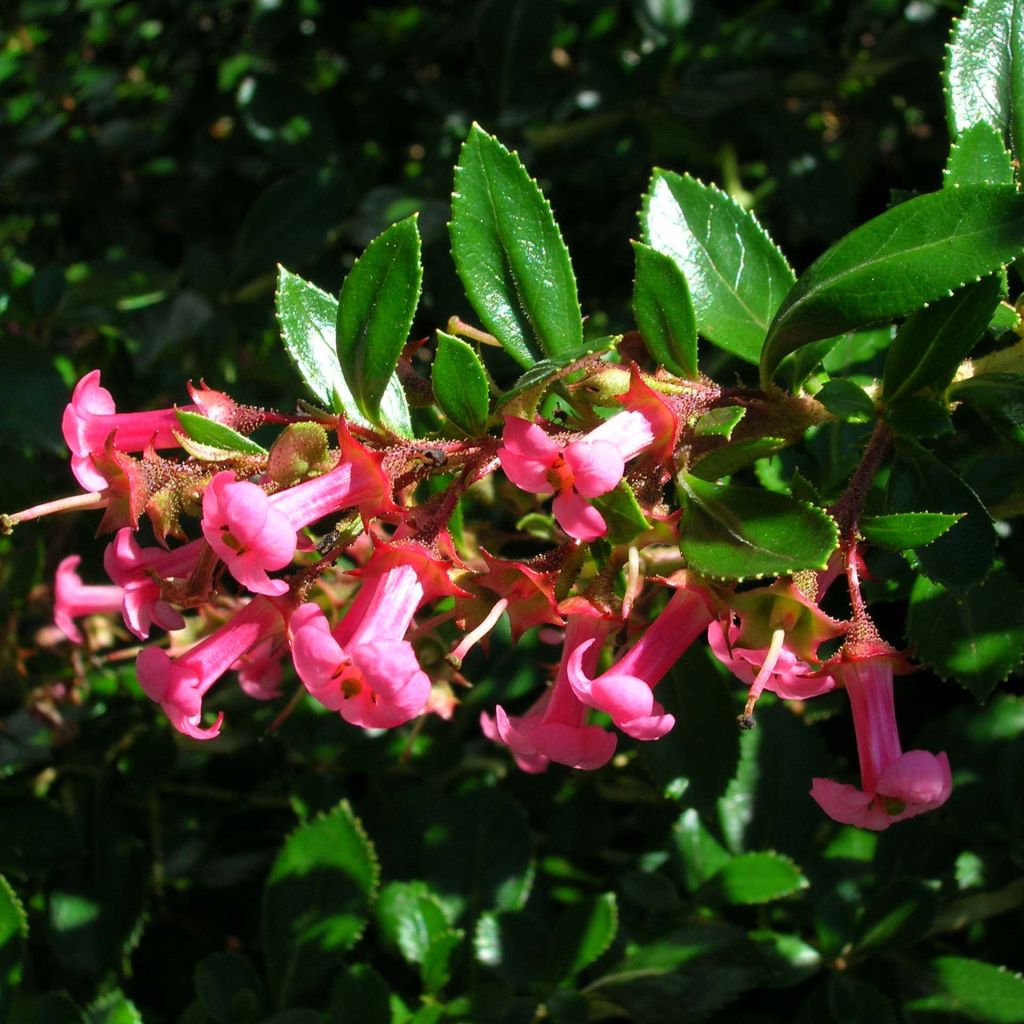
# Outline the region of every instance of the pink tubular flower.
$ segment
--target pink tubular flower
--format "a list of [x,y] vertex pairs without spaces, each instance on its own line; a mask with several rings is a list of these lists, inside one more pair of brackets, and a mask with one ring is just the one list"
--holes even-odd
[[183,628],[185,622],[179,613],[161,598],[161,580],[170,580],[189,576],[196,567],[205,542],[200,539],[170,551],[157,547],[141,548],[130,528],[121,528],[104,553],[104,566],[111,579],[123,589],[124,597],[121,610],[126,626],[139,639],[147,639],[152,625],[171,631]]
[[506,417],[503,435],[504,446],[497,451],[504,473],[518,487],[529,492],[542,494],[555,493],[553,512],[560,525],[571,536],[586,542],[604,535],[607,529],[603,516],[585,500],[610,492],[621,481],[626,463],[653,443],[656,437],[647,417],[642,412],[626,410],[611,417],[579,439],[562,445],[547,434],[539,425],[517,417]]
[[211,739],[219,734],[224,715],[220,713],[212,726],[201,727],[202,698],[217,680],[257,644],[284,632],[290,608],[286,603],[258,596],[221,627],[174,660],[162,649],[150,646],[139,653],[136,664],[139,683],[145,693],[160,705],[176,730],[195,739]]
[[705,597],[700,591],[683,586],[675,592],[665,608],[625,655],[602,674],[592,679],[584,667],[583,658],[592,642],[580,644],[569,658],[568,677],[576,696],[587,705],[606,712],[623,732],[639,740],[657,740],[671,730],[676,721],[654,698],[653,689],[694,640],[706,629],[713,617]]
[[505,744],[512,750],[517,764],[522,770],[532,773],[543,772],[551,761],[582,770],[594,770],[606,764],[614,753],[617,742],[615,735],[598,726],[586,725],[587,708],[575,694],[569,682],[568,663],[582,644],[588,647],[581,655],[583,670],[591,673],[596,670],[600,648],[612,625],[609,621],[593,615],[569,615],[567,624],[562,657],[554,683],[522,716],[509,716],[500,705],[496,707],[494,718],[481,712],[480,723],[484,734],[493,741]]
[[419,606],[445,593],[462,593],[449,583],[440,563],[418,546],[380,545],[365,567],[357,571],[365,582],[343,618],[332,631],[320,607],[311,603],[302,605],[292,618],[292,653],[296,671],[309,692],[326,707],[339,712],[346,721],[365,728],[390,728],[411,720],[422,712],[430,696],[431,682],[420,667],[412,647],[404,637]]
[[55,597],[54,608],[54,622],[69,640],[77,644],[84,643],[84,638],[73,619],[87,615],[115,613],[121,610],[123,591],[121,587],[113,585],[92,586],[84,584],[76,570],[81,561],[80,556],[72,555],[61,560],[56,570],[54,586]]
[[[182,429],[174,408],[118,414],[111,393],[100,385],[100,370],[92,370],[78,382],[63,415],[62,428],[65,441],[72,453],[71,464],[74,475],[84,489],[97,492],[107,487],[108,480],[92,458],[103,451],[109,438],[113,435],[113,445],[120,452],[131,452],[154,448],[178,447],[178,442],[174,434]],[[182,407],[187,411],[197,412],[226,423],[231,423],[236,406],[226,395],[204,388],[190,389],[195,405]]]
[[952,788],[950,766],[945,752],[937,755],[918,750],[902,753],[896,722],[893,696],[894,652],[881,648],[880,652],[855,660],[839,661],[830,667],[833,676],[848,692],[853,713],[861,771],[861,788],[822,778],[813,779],[811,795],[827,814],[837,821],[876,831],[884,830],[892,823],[924,813],[941,805],[948,799]]
[[295,553],[297,531],[326,516],[357,505],[366,517],[395,508],[390,497],[390,483],[376,456],[349,436],[343,426],[340,431],[342,450],[341,462],[330,472],[270,496],[254,483],[236,480],[232,471],[223,471],[212,478],[204,493],[202,529],[206,539],[238,582],[254,593],[281,596],[289,587],[284,581],[270,579],[266,572],[281,569],[290,563]]

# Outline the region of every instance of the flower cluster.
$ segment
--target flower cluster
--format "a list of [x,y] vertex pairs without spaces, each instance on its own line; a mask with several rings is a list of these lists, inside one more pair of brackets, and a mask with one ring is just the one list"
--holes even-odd
[[[225,720],[209,693],[230,672],[254,700],[274,699],[291,671],[312,699],[358,728],[391,729],[426,714],[451,715],[466,656],[506,616],[514,639],[535,628],[562,644],[551,682],[519,713],[502,705],[479,715],[484,736],[509,750],[522,770],[539,773],[553,763],[583,770],[599,769],[614,757],[621,734],[641,742],[656,742],[677,724],[655,692],[693,642],[706,635],[710,653],[749,689],[740,724],[749,726],[763,691],[798,703],[841,688],[849,693],[861,766],[861,787],[815,778],[810,796],[835,820],[876,830],[943,804],[951,789],[946,755],[901,749],[894,718],[893,677],[909,668],[902,656],[879,641],[857,600],[850,621],[835,620],[820,607],[831,584],[843,577],[856,589],[857,543],[842,544],[828,570],[746,587],[700,578],[678,555],[678,520],[664,493],[680,452],[697,444],[694,423],[718,401],[718,389],[695,382],[689,388],[631,369],[609,375],[618,385],[601,414],[598,400],[575,423],[520,414],[502,417],[499,436],[427,442],[403,439],[320,413],[276,414],[245,407],[205,387],[191,389],[192,405],[149,412],[118,413],[96,370],[79,381],[62,421],[74,475],[86,493],[4,518],[7,525],[64,509],[102,509],[102,528],[114,533],[102,557],[109,583],[84,585],[78,555],[61,561],[55,584],[55,622],[72,643],[86,642],[76,619],[120,613],[127,632],[145,642],[155,627],[171,634],[137,653],[138,683],[179,732],[200,741],[219,735]],[[508,509],[535,507],[553,495],[543,550],[520,559],[491,553],[517,536],[499,523]],[[491,525],[452,518],[471,488],[487,479]],[[269,423],[281,428],[269,452],[246,436]],[[198,416],[219,428],[201,441],[187,427]],[[641,517],[624,537],[619,522],[626,507]],[[426,640],[448,657],[421,660]]]

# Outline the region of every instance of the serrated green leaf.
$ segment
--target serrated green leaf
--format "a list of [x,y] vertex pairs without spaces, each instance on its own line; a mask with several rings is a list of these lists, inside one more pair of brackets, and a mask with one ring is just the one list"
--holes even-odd
[[687,175],[656,169],[644,198],[641,216],[645,243],[676,261],[687,281],[699,332],[720,348],[747,361],[756,364],[772,317],[796,278],[783,256],[753,216],[725,194]]
[[261,932],[270,981],[281,1005],[310,990],[339,967],[342,954],[357,941],[362,932],[378,886],[378,865],[373,847],[347,803],[343,802],[331,811],[298,827],[286,840],[273,865],[263,891]]
[[517,988],[523,988],[542,979],[546,974],[548,966],[546,942],[550,930],[547,922],[526,911],[485,913],[480,916],[473,938],[474,955],[477,961],[498,973],[504,979]]
[[1024,1020],[1024,978],[999,966],[963,957],[948,956],[935,959],[932,964],[934,994],[909,1001],[908,1009],[953,1014],[975,1021],[989,1022],[993,1024],[1021,1024]]
[[556,358],[545,359],[535,363],[519,377],[513,385],[500,396],[495,405],[495,414],[518,416],[529,419],[533,416],[545,392],[556,380],[560,379],[573,364],[589,356],[605,351],[613,346],[618,340],[617,335],[582,343],[578,348],[567,352]]
[[205,1011],[219,1024],[248,1024],[262,1019],[266,1012],[266,996],[263,983],[252,964],[247,958],[233,952],[219,951],[207,956],[195,966],[194,975],[196,993]]
[[808,887],[808,882],[799,868],[790,858],[772,851],[744,853],[728,860],[708,883],[720,897],[733,904],[757,904],[770,902],[793,894]]
[[[341,413],[357,424],[368,427],[373,425],[360,411],[341,370],[336,343],[336,325],[338,317],[338,300],[283,267],[279,267],[276,310],[285,349],[306,385],[325,408]],[[397,374],[393,374],[387,384],[379,415],[381,425],[401,436],[413,436],[407,400]]]
[[727,406],[713,409],[699,417],[694,427],[694,436],[719,436],[729,440],[733,431],[746,414],[746,408],[741,406]]
[[950,514],[923,512],[914,512],[862,517],[860,524],[860,531],[866,540],[873,544],[897,550],[920,548],[939,538],[962,518],[962,514]]
[[1021,661],[1024,650],[1024,591],[1006,568],[997,568],[962,597],[921,577],[916,580],[911,594],[907,623],[908,638],[916,645],[918,657],[930,666],[941,679],[953,678],[972,693],[980,703]]
[[814,396],[820,402],[834,415],[849,422],[860,423],[869,422],[874,419],[875,411],[874,403],[864,389],[850,381],[842,379],[829,380]]
[[705,481],[715,481],[732,474],[786,447],[788,443],[784,438],[760,437],[729,443],[708,453],[699,460],[692,469],[693,475]]
[[340,293],[336,328],[338,355],[344,377],[360,411],[374,423],[379,423],[382,400],[408,338],[418,303],[422,278],[421,247],[417,218],[413,215],[391,226],[371,241],[345,278]]
[[447,929],[433,937],[424,957],[421,968],[421,979],[425,992],[435,995],[445,987],[450,979],[452,967],[452,958],[464,939],[465,933],[460,929]]
[[584,898],[566,908],[554,923],[548,942],[548,977],[555,983],[570,979],[598,959],[611,945],[617,932],[619,915],[615,894],[610,892],[594,897]]
[[676,479],[684,514],[680,526],[680,549],[689,566],[699,573],[716,578],[736,580],[788,574],[805,569],[824,569],[837,544],[837,530],[834,521],[821,510],[783,495],[746,488],[710,483],[684,472]]
[[477,437],[485,433],[489,406],[489,392],[486,372],[476,352],[464,341],[439,330],[437,350],[432,368],[432,384],[435,398],[442,411],[457,428],[469,437]]
[[377,926],[388,943],[400,952],[408,963],[422,965],[434,938],[448,929],[449,923],[441,902],[424,881],[391,882],[382,889],[375,907],[374,915]]
[[214,449],[247,455],[262,456],[268,454],[267,449],[229,427],[206,416],[178,409],[175,413],[186,435],[201,445]]
[[999,130],[1003,137],[1010,139],[1015,156],[1020,160],[1024,135],[1024,11],[1022,0],[972,0],[953,30],[946,56],[944,80],[950,134],[954,139],[977,122],[986,122]]
[[911,315],[900,327],[886,361],[883,383],[883,399],[888,402],[925,388],[944,389],[953,378],[960,364],[983,334],[1000,299],[1001,285],[998,275],[991,275],[958,290],[951,296]]
[[912,442],[900,441],[888,484],[888,511],[893,513],[914,512],[923,509],[962,516],[961,520],[942,536],[916,553],[922,572],[935,582],[964,593],[985,577],[991,567],[996,551],[996,536],[989,514],[974,492],[960,477],[929,452]]
[[527,368],[544,355],[555,357],[580,345],[583,339],[581,314],[569,254],[548,203],[517,157],[475,123],[461,151],[455,174],[450,233],[456,269],[476,313],[513,359]]
[[951,434],[954,429],[950,412],[945,402],[925,394],[908,394],[892,401],[885,407],[885,416],[886,422],[896,435],[909,438],[930,438]]
[[685,886],[689,892],[694,892],[724,867],[732,855],[725,849],[704,824],[695,808],[686,809],[672,829],[672,851],[678,861]]
[[964,402],[972,407],[996,430],[1020,448],[1024,448],[1024,375],[1001,373],[979,375],[954,384],[948,394],[952,401]]
[[636,500],[635,494],[627,481],[622,480],[613,490],[602,496],[591,500],[591,504],[598,509],[604,518],[607,528],[606,539],[613,544],[626,544],[632,542],[637,535],[650,528],[650,524]]
[[1024,246],[1024,197],[1011,188],[989,185],[970,185],[915,197],[883,213],[842,238],[805,271],[783,301],[768,332],[761,358],[761,385],[767,388],[782,357],[810,342],[910,313],[1013,260]]
[[1006,148],[1002,132],[989,122],[980,121],[966,128],[951,148],[944,172],[944,187],[986,183],[1010,186],[1013,182],[1012,156]]
[[133,1003],[119,989],[115,989],[98,999],[86,1009],[83,1015],[83,1024],[143,1024],[143,1019],[140,1013]]
[[0,1021],[6,1021],[14,991],[21,979],[25,946],[28,933],[28,921],[23,907],[18,897],[4,876],[0,875]]
[[888,949],[905,950],[929,934],[935,919],[939,904],[936,888],[919,879],[898,877],[887,880],[875,891],[858,922],[854,947],[860,952]]
[[679,376],[693,379],[697,374],[697,332],[695,316],[686,277],[674,259],[650,247],[634,241],[636,273],[633,297],[633,308],[638,328],[650,353],[658,363]]

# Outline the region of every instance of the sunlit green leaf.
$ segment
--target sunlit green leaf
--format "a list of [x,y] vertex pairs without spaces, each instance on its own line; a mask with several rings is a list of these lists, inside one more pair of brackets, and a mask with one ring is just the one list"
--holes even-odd
[[920,512],[916,513],[900,513],[888,515],[866,516],[861,519],[860,530],[866,540],[873,544],[898,550],[904,550],[923,547],[941,536],[962,518],[962,514],[951,514]]
[[265,448],[231,428],[206,416],[178,409],[176,413],[184,432],[192,439],[201,445],[228,452],[236,452],[247,455],[262,456],[268,454]]
[[686,278],[675,260],[646,245],[633,241],[636,264],[636,274],[633,297],[633,307],[637,325],[654,360],[676,375],[691,378],[697,375],[697,333],[695,317]]
[[1013,169],[1011,153],[1006,149],[1002,132],[990,122],[978,121],[965,129],[951,148],[944,174],[944,187],[985,183],[1008,185],[1013,183]]
[[465,342],[442,331],[438,331],[438,343],[431,376],[434,395],[441,409],[452,423],[467,436],[476,437],[485,432],[489,403],[489,392],[486,372],[474,349]]

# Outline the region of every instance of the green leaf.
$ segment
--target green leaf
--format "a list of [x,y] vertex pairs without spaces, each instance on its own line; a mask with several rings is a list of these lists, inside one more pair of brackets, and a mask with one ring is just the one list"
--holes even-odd
[[582,321],[570,257],[547,200],[515,154],[474,123],[461,151],[455,174],[450,233],[456,269],[476,313],[513,359],[527,368],[543,355],[557,356],[583,344]]
[[686,809],[672,829],[672,851],[678,860],[684,883],[689,892],[694,892],[726,865],[732,856],[711,833],[701,820],[699,813],[695,808]]
[[1021,41],[1024,37],[1024,4],[1019,0],[976,0],[968,4],[953,31],[947,51],[944,74],[947,113],[951,136],[955,138],[978,122],[987,122],[1011,140],[1015,156],[1020,160],[1024,138],[1024,54]]
[[554,982],[569,980],[594,962],[611,946],[618,928],[618,909],[615,894],[609,892],[598,896],[585,898],[569,906],[555,921],[548,943],[549,978]]
[[1010,186],[1013,182],[1012,156],[1005,146],[1002,132],[990,123],[981,120],[966,128],[951,148],[944,173],[944,187],[986,183]]
[[590,501],[600,511],[608,527],[606,538],[611,544],[628,544],[639,534],[651,527],[643,513],[628,482],[623,479],[611,492]]
[[735,427],[742,421],[747,411],[745,407],[739,406],[726,406],[713,409],[701,415],[694,426],[694,432],[696,436],[718,436],[729,440]]
[[1024,648],[1024,591],[1006,568],[997,568],[983,581],[971,589],[962,597],[921,577],[916,580],[911,595],[907,623],[908,638],[916,645],[919,658],[931,666],[940,679],[954,678],[981,702],[1020,664]]
[[938,893],[934,887],[919,879],[896,876],[886,881],[875,890],[858,923],[854,947],[860,953],[878,950],[907,950],[913,943],[922,941],[931,931],[939,904]]
[[873,401],[862,388],[850,381],[842,379],[829,380],[814,396],[820,402],[834,415],[849,422],[860,423],[873,421],[875,414],[875,407]]
[[368,910],[377,892],[378,866],[374,849],[347,803],[342,803],[327,813],[300,826],[289,836],[274,862],[263,892],[261,932],[270,981],[281,1005],[310,990],[339,968],[342,954],[354,945],[365,927]]
[[954,429],[950,412],[945,402],[925,394],[913,394],[901,397],[888,404],[885,409],[886,422],[896,435],[909,438],[927,438],[943,436],[953,433]]
[[229,427],[206,416],[178,409],[176,415],[187,436],[201,445],[226,452],[235,452],[246,455],[263,456],[268,454],[267,449]]
[[970,185],[912,198],[862,225],[836,243],[803,273],[779,308],[767,336],[761,358],[761,385],[767,388],[782,357],[810,342],[907,314],[941,298],[966,283],[994,271],[1015,258],[1024,246],[1024,197],[1011,188],[987,185]]
[[758,490],[710,483],[683,472],[677,479],[683,516],[680,526],[680,549],[689,566],[697,572],[714,578],[736,580],[787,574],[805,569],[824,569],[837,544],[837,527],[824,511],[786,496]]
[[1021,1024],[1024,1020],[1024,978],[999,966],[964,957],[947,956],[932,960],[934,994],[910,1001],[907,1007],[911,1009],[955,1014],[959,1017],[996,1024]]
[[486,372],[477,354],[469,344],[438,329],[438,343],[431,376],[434,395],[441,410],[456,427],[469,437],[477,437],[485,433],[489,406],[488,382]]
[[7,1020],[13,994],[21,979],[26,941],[28,934],[28,921],[22,904],[4,876],[0,875],[0,1023]]
[[860,531],[866,540],[876,545],[897,550],[905,550],[923,547],[940,537],[961,519],[964,514],[951,514],[919,512],[864,517],[860,523]]
[[649,352],[658,363],[679,376],[693,379],[697,374],[697,332],[695,316],[686,277],[674,259],[634,240],[636,272],[633,300],[633,308],[637,324]]
[[687,280],[699,332],[720,348],[747,361],[756,364],[771,319],[795,278],[785,259],[751,213],[747,212],[726,194],[687,175],[656,169],[644,198],[641,216],[645,243],[674,260]]
[[445,987],[450,979],[452,968],[452,958],[464,939],[465,933],[460,929],[448,929],[434,936],[424,958],[421,969],[421,978],[425,992],[435,995]]
[[950,401],[967,403],[977,412],[997,431],[1020,448],[1024,448],[1024,375],[1004,373],[991,373],[973,377],[953,385],[949,393]]
[[715,481],[732,474],[756,462],[760,459],[768,457],[787,446],[788,442],[784,439],[772,437],[758,437],[730,443],[713,450],[701,458],[692,469],[693,475],[705,481]]
[[544,978],[549,968],[546,942],[550,933],[549,926],[527,911],[485,913],[480,916],[473,938],[474,955],[477,961],[491,969],[516,988],[523,988]]
[[499,397],[495,405],[495,413],[518,416],[529,419],[533,416],[545,392],[558,380],[565,376],[574,363],[611,348],[619,339],[617,335],[582,343],[579,347],[554,358],[545,359],[535,363],[518,378],[514,384]]
[[382,889],[375,908],[375,921],[387,943],[398,950],[408,963],[422,965],[434,938],[447,930],[449,923],[440,900],[424,881],[391,882]]
[[416,214],[391,226],[370,242],[344,279],[339,299],[337,323],[337,348],[343,374],[360,411],[374,423],[379,422],[382,400],[408,338],[418,303],[422,278],[421,247]]
[[711,888],[729,904],[758,904],[770,902],[793,894],[808,887],[809,883],[799,868],[790,858],[772,851],[741,854],[728,860],[709,882]]
[[219,1024],[248,1024],[262,1019],[266,1011],[266,996],[263,982],[250,961],[237,953],[217,951],[207,956],[197,964],[194,973],[196,993],[205,1011]]
[[[338,317],[338,300],[283,267],[278,268],[276,310],[285,349],[306,385],[322,405],[344,415],[359,425],[368,427],[373,425],[360,411],[341,370],[336,343],[336,325]],[[393,374],[388,382],[380,409],[380,423],[401,436],[413,436],[407,400],[397,374]]]
[[883,383],[883,399],[889,402],[927,387],[942,390],[952,380],[960,364],[983,334],[1000,299],[1001,285],[998,275],[993,274],[958,290],[953,295],[911,315],[899,329],[886,362]]
[[888,487],[888,512],[915,512],[921,509],[962,516],[961,520],[936,540],[916,552],[922,572],[935,582],[961,593],[967,591],[985,577],[991,567],[996,551],[996,534],[988,512],[970,487],[941,461],[913,442],[902,441],[897,444],[897,454],[890,475]]
[[118,988],[97,999],[83,1014],[83,1024],[143,1024],[143,1018],[133,1003]]

